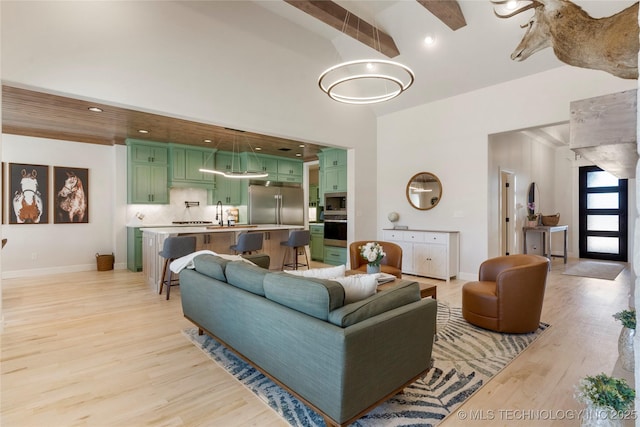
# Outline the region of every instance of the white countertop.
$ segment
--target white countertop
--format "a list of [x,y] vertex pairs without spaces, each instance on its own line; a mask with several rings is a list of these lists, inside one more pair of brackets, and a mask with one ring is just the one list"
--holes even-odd
[[228,226],[211,228],[207,228],[207,226],[192,226],[185,225],[153,227],[140,227],[143,232],[162,234],[186,234],[213,233],[232,232],[255,231],[285,230],[304,229],[303,225],[287,225],[263,224],[251,226],[247,226],[246,224],[241,224],[234,226]]

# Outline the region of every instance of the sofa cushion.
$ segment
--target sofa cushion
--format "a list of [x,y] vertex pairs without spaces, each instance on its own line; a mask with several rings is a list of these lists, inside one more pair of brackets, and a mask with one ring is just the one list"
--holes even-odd
[[239,255],[243,258],[253,263],[258,266],[268,270],[270,266],[270,257],[268,254],[260,253],[255,254],[245,254]]
[[362,300],[376,293],[378,283],[377,282],[377,276],[372,274],[358,274],[345,277],[338,277],[331,279],[341,284],[345,290],[345,304],[349,304],[358,301]]
[[195,270],[200,273],[221,281],[227,282],[225,272],[226,266],[230,261],[215,255],[205,254],[196,256],[193,261]]
[[417,282],[406,281],[402,280],[397,286],[377,293],[369,298],[341,307],[329,313],[328,321],[336,326],[347,327],[377,315],[404,305],[421,300],[419,285]]
[[250,292],[261,296],[265,295],[263,283],[265,277],[270,271],[256,265],[253,265],[243,261],[231,261],[226,264],[225,274],[227,278],[227,283]]
[[324,279],[332,279],[338,277],[345,277],[346,269],[346,265],[341,265],[333,267],[319,268],[303,270],[286,270],[285,272],[289,274],[305,277],[310,277]]
[[268,273],[264,279],[264,289],[266,298],[292,309],[323,320],[327,320],[330,312],[343,305],[345,296],[344,289],[340,284],[334,281],[314,278],[306,278],[292,275],[282,272]]

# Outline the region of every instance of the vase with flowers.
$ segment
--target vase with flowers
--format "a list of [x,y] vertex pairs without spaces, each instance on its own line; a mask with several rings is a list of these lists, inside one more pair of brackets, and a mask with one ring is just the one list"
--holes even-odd
[[527,216],[528,226],[531,227],[536,227],[538,224],[538,216],[535,212],[535,203],[530,201],[527,205],[527,212],[528,210]]
[[359,247],[361,257],[367,261],[367,273],[371,274],[380,272],[380,262],[387,254],[383,251],[383,247],[379,243],[375,242],[370,242]]
[[631,414],[631,410],[633,406],[635,397],[635,390],[630,387],[624,379],[615,378],[602,373],[594,376],[588,376],[580,380],[579,384],[575,388],[575,392],[574,396],[578,402],[586,404],[586,410],[582,414],[581,427],[590,427],[621,426],[624,419]]
[[636,325],[636,314],[635,310],[623,310],[614,314],[613,317],[617,320],[621,321],[623,327],[619,336],[618,343],[618,349],[621,365],[624,370],[634,372],[634,341]]

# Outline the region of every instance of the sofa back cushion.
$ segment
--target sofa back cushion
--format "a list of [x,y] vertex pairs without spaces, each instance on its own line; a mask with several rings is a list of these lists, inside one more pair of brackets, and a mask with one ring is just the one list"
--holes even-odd
[[348,304],[334,310],[329,313],[328,321],[336,326],[347,327],[377,315],[410,303],[421,300],[419,285],[417,282],[407,281],[400,281],[400,283],[392,288],[377,293],[363,300],[354,303]]
[[269,273],[264,277],[264,289],[266,298],[292,309],[323,320],[327,320],[330,312],[343,305],[345,296],[344,288],[339,283],[329,280],[313,278],[307,278],[296,276],[281,272]]
[[225,273],[226,266],[230,261],[217,256],[208,254],[203,254],[195,257],[193,261],[195,270],[200,273],[221,281],[226,282],[227,280]]
[[264,278],[270,271],[256,265],[250,264],[244,261],[230,261],[226,265],[225,275],[229,284],[261,296],[265,295],[264,287],[263,284]]

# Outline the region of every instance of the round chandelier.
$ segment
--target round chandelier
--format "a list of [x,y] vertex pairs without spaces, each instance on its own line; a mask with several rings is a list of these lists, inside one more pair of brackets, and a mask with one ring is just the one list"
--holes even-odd
[[414,73],[409,67],[394,61],[375,59],[366,59],[345,62],[329,68],[320,75],[318,85],[328,96],[336,101],[349,104],[370,104],[382,102],[395,98],[407,89],[413,84],[415,77]]

